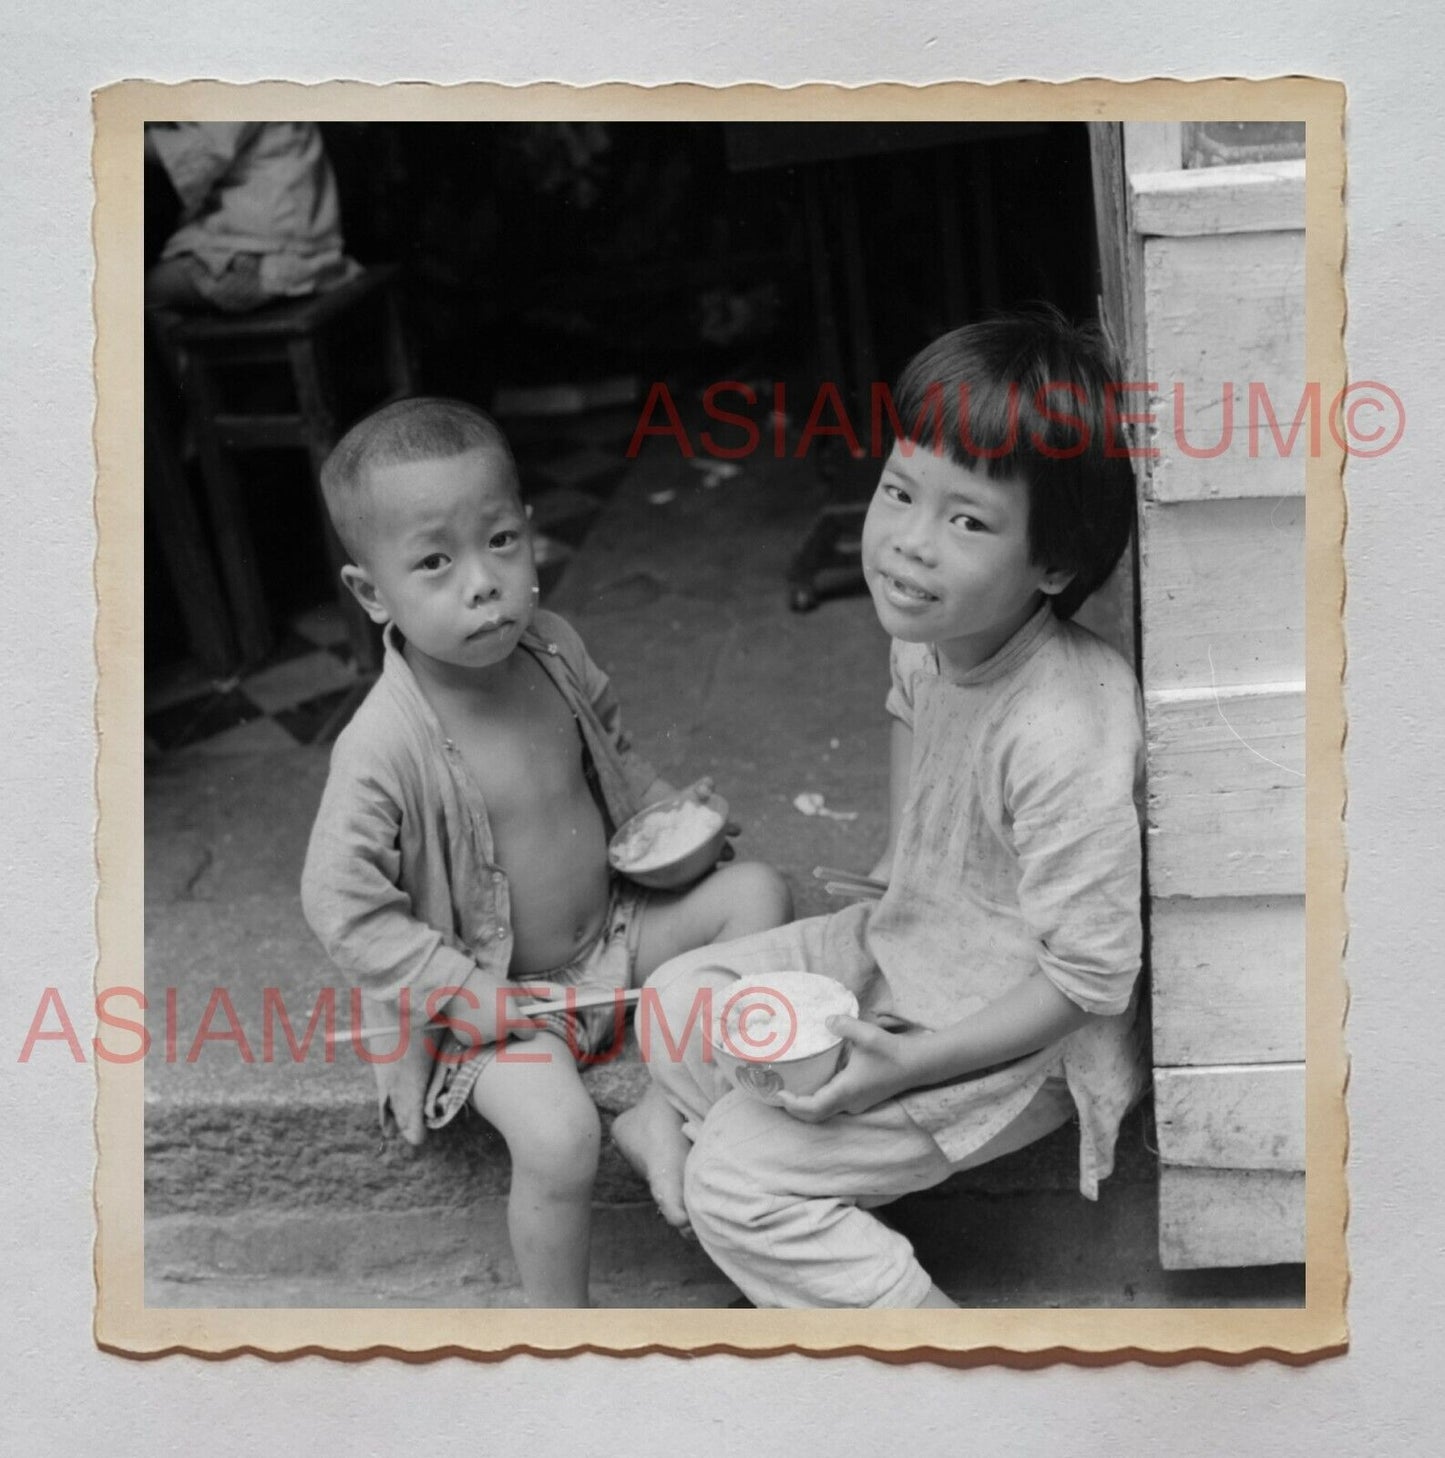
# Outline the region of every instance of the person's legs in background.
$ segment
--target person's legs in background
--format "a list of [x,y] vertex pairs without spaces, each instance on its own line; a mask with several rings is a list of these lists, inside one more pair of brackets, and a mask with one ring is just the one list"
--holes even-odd
[[194,264],[186,258],[178,257],[160,261],[146,271],[144,296],[147,309],[167,309],[187,312],[208,309],[212,306],[196,286]]

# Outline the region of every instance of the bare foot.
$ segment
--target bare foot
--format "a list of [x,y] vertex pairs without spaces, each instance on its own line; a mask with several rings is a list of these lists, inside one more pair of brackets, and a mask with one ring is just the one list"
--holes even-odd
[[654,1085],[649,1088],[637,1105],[619,1114],[612,1124],[612,1138],[633,1168],[647,1179],[659,1211],[668,1222],[690,1239],[693,1235],[683,1201],[683,1168],[691,1146],[684,1132],[682,1115],[668,1104],[660,1089]]

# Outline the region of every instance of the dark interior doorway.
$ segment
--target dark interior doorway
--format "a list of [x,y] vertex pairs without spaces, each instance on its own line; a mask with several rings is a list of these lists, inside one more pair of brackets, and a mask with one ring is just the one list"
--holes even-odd
[[[1095,314],[1096,266],[1088,142],[1083,124],[362,123],[328,123],[322,128],[339,184],[348,251],[361,262],[400,262],[406,319],[423,389],[492,404],[501,390],[630,376],[640,389],[663,380],[678,400],[719,379],[788,380],[803,399],[830,377],[851,388],[894,377],[903,361],[929,337],[1000,308],[1046,299],[1076,318]],[[308,493],[288,483],[286,462],[256,462],[255,516],[267,591],[282,611],[331,592]],[[185,652],[175,597],[159,581],[147,591],[146,660],[151,667]],[[162,238],[173,199],[147,184],[147,239]],[[842,492],[876,467],[844,461],[838,471]]]

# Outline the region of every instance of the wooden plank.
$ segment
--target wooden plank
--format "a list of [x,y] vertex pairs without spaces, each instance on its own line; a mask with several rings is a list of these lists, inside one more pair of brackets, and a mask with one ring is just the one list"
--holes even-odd
[[[1101,288],[1099,313],[1124,380],[1143,380],[1146,374],[1143,241],[1131,226],[1124,163],[1124,125],[1115,122],[1088,124]],[[1147,456],[1133,459],[1141,500],[1146,494],[1143,482],[1151,466]]]
[[1148,793],[1146,815],[1150,888],[1154,895],[1203,897],[1300,894],[1304,884],[1304,704],[1303,683],[1245,688],[1150,692],[1145,695]]
[[1087,124],[1090,144],[1092,187],[1099,258],[1100,292],[1099,316],[1106,330],[1121,350],[1126,333],[1125,263],[1131,244],[1128,220],[1128,203],[1123,176],[1122,153],[1122,129],[1119,123],[1092,122]]
[[1305,1205],[1306,1180],[1303,1172],[1187,1169],[1164,1165],[1160,1173],[1160,1254],[1163,1267],[1170,1270],[1299,1263],[1305,1259],[1306,1210]]
[[1140,563],[1144,684],[1147,689],[1201,688],[1210,685],[1256,685],[1294,680],[1302,676],[1304,663],[1304,501],[1299,498],[1254,498],[1212,502],[1145,502],[1141,515]]
[[[1290,427],[1306,397],[1304,355],[1304,233],[1269,232],[1186,238],[1152,238],[1145,243],[1145,306],[1148,323],[1147,381],[1152,387],[1154,457],[1146,490],[1157,500],[1174,501],[1225,497],[1302,495],[1315,425],[1321,442],[1329,439],[1322,404],[1290,444]],[[1133,391],[1120,403],[1125,414],[1145,410],[1145,394]],[[1267,409],[1278,424],[1279,441],[1269,427]]]
[[220,678],[238,667],[230,620],[201,517],[187,481],[176,445],[180,438],[179,422],[170,403],[172,394],[157,357],[158,346],[148,341],[145,350],[144,449],[144,509],[177,599],[188,644],[195,659],[208,674]]
[[1135,378],[1145,368],[1145,333],[1143,281],[1143,242],[1130,226],[1123,159],[1123,129],[1119,123],[1089,123],[1091,162],[1102,293],[1100,315],[1126,377]]
[[1305,165],[1302,159],[1145,174],[1131,178],[1132,213],[1136,230],[1144,236],[1201,236],[1249,232],[1304,230]]
[[1297,1062],[1191,1068],[1157,1068],[1153,1080],[1160,1161],[1179,1166],[1216,1169],[1304,1170],[1305,1164],[1305,1064]]
[[1154,1062],[1160,1066],[1289,1062],[1305,1058],[1305,933],[1303,897],[1216,898],[1156,898],[1150,906],[1150,953]]

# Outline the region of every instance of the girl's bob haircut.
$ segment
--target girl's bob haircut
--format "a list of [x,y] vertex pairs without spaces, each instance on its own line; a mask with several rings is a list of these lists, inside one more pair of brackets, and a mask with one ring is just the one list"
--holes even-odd
[[894,446],[904,455],[921,448],[943,453],[969,470],[983,470],[989,479],[1020,479],[1029,491],[1028,537],[1031,557],[1038,565],[1074,573],[1069,585],[1050,599],[1055,614],[1066,619],[1107,579],[1128,544],[1135,520],[1135,481],[1120,416],[1120,387],[1109,348],[1097,326],[1074,326],[1053,308],[1039,307],[955,329],[927,345],[902,370],[893,401]]

